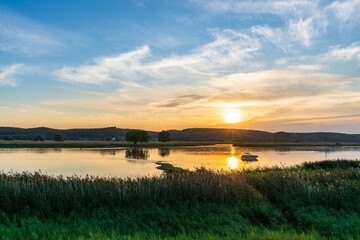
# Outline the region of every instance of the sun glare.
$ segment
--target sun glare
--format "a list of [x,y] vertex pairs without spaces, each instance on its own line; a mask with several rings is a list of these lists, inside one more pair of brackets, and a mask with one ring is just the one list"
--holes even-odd
[[228,160],[227,160],[229,168],[234,169],[238,166],[238,160],[237,158],[233,156],[233,157],[228,158]]
[[237,123],[241,121],[242,120],[242,116],[239,110],[235,109],[228,109],[224,112],[223,116],[226,123]]

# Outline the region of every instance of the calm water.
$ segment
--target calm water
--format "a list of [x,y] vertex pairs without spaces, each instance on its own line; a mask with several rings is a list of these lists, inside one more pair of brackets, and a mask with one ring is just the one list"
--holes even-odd
[[[87,174],[101,176],[109,176],[132,177],[141,176],[158,175],[162,173],[157,167],[156,162],[161,161],[165,161],[182,168],[192,169],[203,166],[214,169],[222,169],[226,170],[245,167],[270,166],[289,166],[307,161],[314,161],[328,159],[360,159],[360,147],[287,147],[265,148],[255,148],[233,147],[230,145],[213,145],[211,146],[170,148],[134,149],[129,148],[109,149],[8,149],[0,149],[0,168],[3,172],[16,171],[27,171],[31,172],[40,170],[44,173],[55,175],[77,175],[84,176]],[[257,162],[243,162],[240,157],[244,152],[248,152],[259,155]]]

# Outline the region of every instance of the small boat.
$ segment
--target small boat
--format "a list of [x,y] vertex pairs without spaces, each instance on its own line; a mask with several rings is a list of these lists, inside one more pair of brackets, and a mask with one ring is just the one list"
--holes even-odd
[[258,155],[254,155],[249,153],[244,153],[241,157],[242,160],[245,161],[257,161],[257,159]]

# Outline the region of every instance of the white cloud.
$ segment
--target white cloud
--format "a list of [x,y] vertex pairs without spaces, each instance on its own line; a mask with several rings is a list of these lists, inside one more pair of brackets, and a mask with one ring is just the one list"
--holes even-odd
[[324,67],[320,64],[315,64],[311,65],[291,65],[286,68],[297,70],[312,71],[320,70]]
[[57,39],[55,32],[44,26],[16,14],[6,12],[0,9],[0,51],[18,53],[30,55],[39,55],[51,52],[60,47],[61,47],[61,43]]
[[350,46],[343,48],[342,48],[339,46],[335,46],[331,47],[328,53],[321,57],[324,60],[334,60],[349,61],[355,58],[359,59],[360,61],[360,42],[354,42],[356,43],[352,43]]
[[254,26],[250,29],[253,34],[260,36],[266,40],[272,43],[281,49],[286,52],[296,49],[295,44],[298,44],[305,47],[309,47],[313,44],[313,40],[320,35],[320,33],[326,29],[327,22],[322,15],[316,15],[315,17],[311,17],[304,19],[303,18],[297,19],[289,19],[284,27],[280,28],[274,28],[267,26]]
[[273,1],[269,0],[255,1],[219,0],[190,0],[209,10],[213,12],[224,13],[232,12],[248,18],[254,16],[267,18],[269,14],[280,17],[283,21],[283,24],[277,27],[270,27],[266,25],[260,26],[252,26],[251,31],[276,45],[285,51],[293,50],[295,42],[305,47],[309,47],[313,45],[314,40],[318,38],[327,31],[329,27],[334,28],[341,31],[343,25],[352,26],[359,25],[360,19],[360,0],[334,1],[324,1],[292,0],[285,1],[277,0]]
[[279,58],[281,59],[276,59],[275,62],[276,65],[283,65],[287,64],[290,60],[289,58]]
[[249,1],[227,0],[190,0],[196,3],[215,12],[229,12],[240,13],[263,14],[267,14],[267,13],[284,16],[293,15],[302,15],[311,13],[317,6],[319,1],[315,0],[314,1],[302,0],[277,0]]
[[317,36],[318,33],[313,24],[313,18],[308,18],[304,20],[302,19],[297,20],[299,21],[294,21],[290,20],[288,28],[291,39],[292,39],[307,47],[311,46],[311,39]]
[[339,91],[348,85],[353,79],[341,75],[311,72],[311,68],[317,70],[320,66],[303,65],[287,69],[279,70],[272,70],[247,73],[238,73],[215,79],[211,81],[211,86],[223,93],[223,96],[233,101],[251,100],[258,101],[264,101],[282,99],[289,99],[303,97],[312,97],[320,95],[327,95]]
[[109,81],[122,80],[129,79],[133,79],[137,71],[137,67],[141,65],[141,60],[149,56],[150,54],[150,50],[148,46],[144,46],[131,52],[126,53],[113,57],[107,57],[96,59],[94,65],[87,65],[81,66],[77,68],[73,67],[66,67],[56,71],[54,73],[60,80],[70,82],[74,82],[94,84],[98,84]]
[[249,60],[254,56],[261,46],[258,40],[242,33],[229,30],[220,31],[215,29],[210,32],[216,37],[214,41],[197,48],[184,55],[174,55],[158,60],[151,60],[150,48],[147,45],[132,52],[124,53],[114,57],[104,57],[95,60],[94,64],[77,67],[65,67],[53,73],[62,81],[98,84],[111,81],[116,81],[127,85],[137,81],[140,82],[145,79],[148,83],[152,80],[159,80],[167,82],[174,81],[181,82],[198,80],[223,75],[241,69],[246,68]]
[[333,13],[338,21],[341,23],[349,23],[349,22],[357,24],[360,18],[360,0],[349,0],[347,1],[336,1],[332,3],[326,7],[326,10],[330,12],[330,14]]
[[17,70],[21,68],[24,65],[22,64],[15,64],[10,66],[2,68],[1,67],[0,74],[0,86],[12,86],[12,87],[16,86],[16,80],[14,77],[16,73],[17,75]]
[[268,41],[280,47],[281,49],[286,50],[289,48],[289,44],[286,39],[287,37],[283,29],[279,28],[272,28],[268,26],[253,26],[250,30],[253,34],[261,36]]

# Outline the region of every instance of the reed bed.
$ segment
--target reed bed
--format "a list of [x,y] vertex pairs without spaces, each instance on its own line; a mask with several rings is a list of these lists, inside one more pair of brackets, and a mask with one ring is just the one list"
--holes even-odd
[[[60,228],[73,229],[68,234],[75,237],[79,226],[85,223],[88,234],[96,232],[106,239],[112,234],[119,235],[153,234],[162,238],[171,236],[175,238],[178,234],[205,236],[209,234],[215,237],[248,236],[256,228],[259,234],[268,231],[294,233],[310,237],[297,239],[338,238],[355,238],[360,235],[360,161],[339,160],[307,163],[290,168],[263,168],[225,172],[219,171],[212,171],[202,168],[192,171],[172,171],[159,177],[144,177],[135,179],[105,178],[90,176],[57,177],[45,175],[41,173],[0,173],[0,233],[5,234],[1,226],[16,230],[20,234],[24,233],[23,226],[26,221],[34,222],[39,221],[40,226],[52,223],[55,229]],[[51,235],[47,227],[33,229],[44,238]],[[35,229],[43,229],[42,235]],[[8,234],[15,234],[12,230]]]

